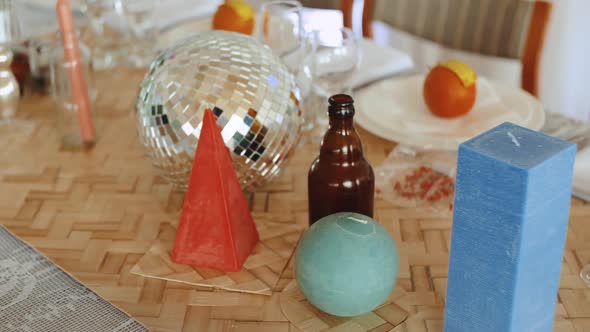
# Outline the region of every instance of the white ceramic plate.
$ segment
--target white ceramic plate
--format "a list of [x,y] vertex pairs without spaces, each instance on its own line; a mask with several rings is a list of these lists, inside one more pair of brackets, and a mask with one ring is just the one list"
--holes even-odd
[[379,137],[414,147],[447,150],[456,150],[461,143],[504,122],[511,122],[537,131],[544,125],[545,115],[541,103],[531,95],[520,89],[479,77],[477,85],[477,98],[473,110],[466,115],[455,119],[446,119],[435,116],[429,112],[423,100],[422,93],[423,75],[412,76],[387,79],[357,91],[355,95],[356,112],[355,119],[359,125]]

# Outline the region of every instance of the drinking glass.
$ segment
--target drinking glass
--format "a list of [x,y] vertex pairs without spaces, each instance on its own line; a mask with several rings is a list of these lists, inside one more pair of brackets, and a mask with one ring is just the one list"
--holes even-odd
[[27,53],[29,61],[30,71],[31,77],[43,92],[47,92],[46,90],[49,86],[49,69],[52,53],[54,51],[56,43],[53,35],[52,40],[46,36],[35,38],[30,40],[27,46]]
[[[315,45],[313,40],[305,36],[302,40],[300,49],[297,52],[292,58],[297,58],[293,61],[296,69],[292,71],[297,85],[301,102],[302,118],[303,122],[302,127],[302,132],[309,132],[314,128],[316,120],[315,107],[313,103],[314,94],[312,90],[315,70],[312,63],[307,59],[312,59],[315,52]],[[307,60],[308,65],[304,65]]]
[[12,47],[20,41],[22,37],[22,33],[19,18],[12,0],[2,0],[0,3],[0,120],[3,122],[10,121],[14,116],[18,108],[19,98],[20,92],[18,82],[11,69],[13,57]]
[[270,47],[283,61],[291,71],[295,70],[298,66],[296,52],[300,49],[302,40],[304,35],[301,12],[303,7],[299,1],[271,1],[262,4],[259,15],[256,34],[259,40]]
[[117,65],[122,54],[122,46],[126,37],[125,29],[126,25],[122,10],[122,0],[82,0],[82,10],[88,18],[94,37],[92,43],[92,54],[94,67],[98,69],[103,69],[112,67]]
[[129,64],[135,67],[145,67],[153,60],[156,49],[157,41],[159,33],[157,18],[155,14],[156,0],[123,0],[123,11],[125,15],[130,32],[130,38],[129,43],[130,47],[129,51],[128,60]]
[[347,28],[335,28],[331,29],[324,29],[312,31],[306,34],[306,41],[312,45],[311,51],[306,57],[302,64],[303,70],[310,73],[312,82],[311,94],[308,106],[316,116],[316,123],[317,127],[323,129],[327,128],[328,120],[327,114],[328,98],[333,95],[341,93],[350,94],[352,89],[351,83],[352,75],[357,69],[360,62],[360,49],[358,41],[351,30]]
[[[51,53],[49,66],[50,72],[51,92],[56,110],[56,121],[62,148],[71,149],[83,148],[89,146],[82,139],[78,122],[78,108],[73,91],[74,91],[69,78],[69,70],[73,63],[65,59],[62,45],[57,37],[57,43]],[[94,104],[97,94],[94,84],[93,73],[91,65],[91,55],[89,49],[80,44],[81,62],[82,69],[88,90],[91,112],[93,118],[95,113]]]

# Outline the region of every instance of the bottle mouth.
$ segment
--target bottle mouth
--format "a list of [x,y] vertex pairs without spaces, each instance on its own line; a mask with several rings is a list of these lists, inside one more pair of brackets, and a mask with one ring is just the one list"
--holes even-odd
[[335,116],[343,118],[351,117],[355,114],[354,105],[354,101],[352,97],[348,95],[344,94],[337,94],[330,97],[328,101],[329,103],[328,112],[329,116]]

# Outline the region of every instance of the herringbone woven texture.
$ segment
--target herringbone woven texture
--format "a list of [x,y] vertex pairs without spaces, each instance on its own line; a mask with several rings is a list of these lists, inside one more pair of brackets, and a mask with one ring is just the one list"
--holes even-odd
[[398,300],[405,296],[406,292],[398,283],[385,302],[374,310],[368,313],[354,317],[339,317],[328,314],[318,309],[308,302],[294,279],[294,260],[292,255],[286,270],[282,275],[282,281],[288,283],[281,291],[279,298],[281,310],[290,323],[294,325],[296,331],[314,332],[337,331],[390,331],[408,318],[408,312],[396,304]]
[[241,270],[237,272],[226,272],[204,268],[196,268],[186,265],[174,263],[171,259],[171,255],[176,233],[176,228],[169,225],[162,226],[158,239],[152,245],[148,251],[131,270],[132,273],[152,278],[184,283],[190,285],[215,288],[224,290],[258,294],[271,295],[294,250],[304,228],[298,224],[275,223],[258,217],[256,224],[260,240],[243,265]]
[[[278,292],[270,296],[218,291],[141,277],[130,273],[131,269],[150,247],[161,231],[177,220],[183,196],[156,175],[137,141],[132,105],[143,73],[118,70],[96,76],[100,94],[97,102],[99,142],[93,150],[86,152],[60,151],[54,122],[55,116],[50,97],[27,97],[22,101],[17,122],[0,126],[0,223],[34,246],[95,291],[141,321],[154,331],[257,332],[279,332],[296,331],[281,312]],[[378,199],[376,203],[376,219],[392,228],[400,255],[400,271],[398,285],[407,293],[395,302],[411,315],[393,331],[427,332],[441,331],[444,305],[451,220],[428,211],[396,207]],[[590,291],[577,276],[581,267],[590,261],[590,205],[573,200],[556,315],[555,331],[572,332],[590,331]],[[296,151],[289,165],[275,182],[252,195],[250,203],[254,218],[267,218],[274,222],[307,224],[306,183],[308,166],[318,149],[312,145],[303,145]],[[395,146],[360,129],[366,152],[373,165],[378,165]],[[288,274],[278,282],[278,289],[286,287],[290,280]]]

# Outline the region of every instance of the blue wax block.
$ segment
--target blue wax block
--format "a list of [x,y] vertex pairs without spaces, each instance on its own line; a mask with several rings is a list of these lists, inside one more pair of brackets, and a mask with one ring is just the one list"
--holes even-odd
[[459,150],[454,217],[452,232],[444,328],[446,332],[499,331],[517,332],[530,331],[551,331],[566,233],[572,182],[573,165],[575,157],[575,145],[509,123],[505,123],[461,145]]

